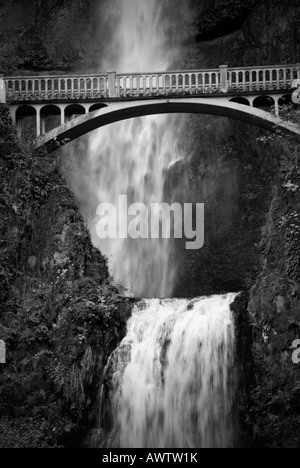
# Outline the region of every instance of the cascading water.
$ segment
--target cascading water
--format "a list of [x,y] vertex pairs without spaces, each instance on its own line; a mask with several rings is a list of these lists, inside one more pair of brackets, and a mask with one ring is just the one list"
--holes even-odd
[[[234,299],[234,294],[192,300],[152,299],[141,301],[136,307],[128,324],[127,336],[109,360],[104,381],[112,379],[107,388],[102,387],[102,420],[110,421],[100,426],[101,444],[111,448],[122,447],[173,448],[228,447],[233,445],[234,430],[233,425],[234,379],[233,363],[234,355],[234,328],[229,305]],[[90,135],[87,155],[82,165],[76,161],[76,174],[69,180],[74,190],[84,203],[82,211],[88,221],[95,245],[109,257],[111,270],[119,282],[140,297],[172,297],[177,262],[171,262],[172,244],[171,239],[97,239],[93,221],[98,203],[111,203],[118,209],[119,195],[127,195],[129,203],[142,203],[147,206],[154,202],[174,202],[174,194],[166,201],[165,175],[173,161],[179,160],[176,139],[181,132],[174,117],[161,115],[128,120],[102,128]],[[108,47],[103,47],[104,55],[100,70],[123,72],[163,71],[170,68],[172,57],[166,45],[167,39],[161,8],[168,2],[157,0],[110,0],[105,2],[103,16],[112,29]],[[127,213],[119,213],[119,232],[127,232]],[[103,431],[107,436],[103,443]]]
[[[151,116],[139,119],[133,119],[102,128],[91,135],[88,154],[89,182],[92,186],[94,195],[98,202],[112,203],[118,209],[120,195],[128,195],[128,205],[134,203],[142,203],[149,207],[151,203],[164,201],[164,174],[171,162],[177,159],[176,134],[173,123],[174,117],[168,116]],[[166,48],[166,37],[161,18],[162,1],[154,0],[116,0],[107,2],[105,14],[108,21],[114,25],[114,32],[102,63],[102,69],[124,72],[146,72],[150,70],[166,70],[169,66],[170,55]],[[172,293],[175,265],[170,263],[170,254],[172,246],[170,239],[97,239],[94,231],[92,240],[110,260],[111,271],[122,285],[131,290],[139,297],[169,297]],[[123,233],[127,232],[127,214],[121,212],[118,229]]]
[[110,396],[113,410],[113,429],[105,445],[114,448],[182,448],[231,447],[234,442],[233,404],[234,400],[234,326],[230,308],[236,294],[229,294],[225,296],[216,296],[191,300],[168,299],[164,300],[147,300],[137,305],[128,324],[126,337],[111,357],[107,367],[111,377],[113,390]]

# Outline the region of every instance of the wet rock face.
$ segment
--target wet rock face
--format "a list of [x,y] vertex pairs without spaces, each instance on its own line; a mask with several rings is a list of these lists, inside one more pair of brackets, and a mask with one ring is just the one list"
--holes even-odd
[[[205,206],[204,230],[205,234],[204,246],[201,250],[186,251],[181,241],[176,241],[176,259],[179,264],[175,294],[181,296],[198,296],[204,294],[224,293],[228,291],[236,292],[248,289],[252,284],[260,268],[259,249],[261,231],[272,197],[272,188],[275,182],[280,154],[271,140],[264,146],[260,140],[262,136],[269,137],[267,133],[255,128],[237,122],[224,124],[222,119],[193,116],[188,119],[187,131],[183,136],[186,145],[183,150],[190,154],[190,159],[175,167],[170,177],[170,194],[178,190],[178,202],[183,198],[185,202],[202,202]],[[213,129],[206,135],[206,118],[219,134],[212,143],[211,138]]]
[[249,447],[253,438],[253,434],[252,427],[249,423],[249,413],[251,405],[251,390],[254,384],[254,362],[252,354],[253,340],[253,327],[248,309],[249,299],[249,292],[243,292],[237,296],[231,307],[233,314],[235,326],[235,337],[236,356],[235,354],[236,363],[237,387],[236,391],[237,425],[238,429],[237,440],[237,447]]
[[204,67],[217,67],[224,62],[232,67],[284,63],[298,63],[300,54],[300,39],[299,32],[300,10],[299,2],[295,0],[288,1],[256,0],[251,1],[227,0],[226,1],[206,2],[199,1],[191,2],[194,7],[193,13],[195,20],[185,34],[184,41],[186,45],[182,54],[178,59],[178,64],[186,63],[191,68]]
[[29,2],[14,0],[1,2],[0,11],[1,24],[0,29],[1,44],[0,49],[1,59],[1,72],[6,74],[18,70],[21,74],[30,71],[69,70],[74,68],[78,69],[82,65],[86,69],[91,66],[97,67],[97,46],[101,32],[97,30],[99,1],[95,0],[68,0],[63,2],[46,0],[36,0]]
[[213,40],[235,32],[241,29],[255,5],[255,1],[251,0],[240,1],[235,0],[231,1],[220,1],[208,2],[196,2],[202,4],[202,7],[199,15],[195,22],[195,26],[197,30],[197,34],[191,39],[186,41],[186,43],[196,43]]
[[[192,0],[183,3],[178,0],[172,0],[171,15],[169,6],[167,1],[168,17],[172,42],[185,45],[183,52],[173,66],[183,68],[216,67],[225,62],[232,66],[296,62],[300,52],[299,22],[300,18],[300,8],[297,0],[274,1],[270,0],[218,0],[214,1]],[[104,0],[68,0],[60,2],[54,0],[12,1],[4,0],[0,6],[0,35],[1,39],[0,50],[1,59],[0,72],[7,73],[18,71],[24,73],[28,71],[63,71],[76,70],[93,71],[98,70],[102,53],[99,49],[99,44],[106,42],[110,33],[109,26],[101,21],[101,7],[105,4]]]
[[[252,286],[260,269],[259,243],[261,238],[261,232],[272,198],[272,192],[276,184],[280,156],[277,143],[271,139],[266,146],[261,141],[269,137],[269,133],[235,121],[205,116],[191,116],[181,137],[183,155],[188,161],[177,166],[171,175],[172,193],[187,178],[185,201],[193,200],[205,203],[205,245],[200,251],[186,252],[180,242],[176,242],[176,258],[180,265],[177,276],[175,294],[179,296],[209,294],[220,292],[245,290]],[[195,19],[192,26],[184,31],[184,39],[187,43],[176,61],[175,67],[197,68],[216,67],[223,63],[234,66],[262,65],[276,63],[297,63],[300,59],[300,46],[294,23],[300,15],[299,2],[274,2],[269,0],[250,2],[229,1],[203,2],[191,2]],[[237,18],[241,12],[246,15],[243,25],[237,30],[223,35],[220,21],[224,19]],[[215,39],[209,40],[209,34],[215,34]]]

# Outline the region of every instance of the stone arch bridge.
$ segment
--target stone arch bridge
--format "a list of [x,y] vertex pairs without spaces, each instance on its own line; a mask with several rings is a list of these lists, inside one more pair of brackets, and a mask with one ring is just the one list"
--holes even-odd
[[282,120],[279,115],[280,105],[291,102],[300,104],[300,64],[255,67],[228,68],[225,64],[216,69],[120,74],[113,72],[83,75],[22,76],[0,77],[0,102],[6,102],[10,107],[11,116],[20,138],[23,136],[26,119],[35,120],[35,132],[33,146],[36,149],[44,147],[51,151],[94,129],[125,119],[152,114],[169,113],[197,113],[218,115],[245,121],[272,131],[280,130],[300,135],[300,125]]

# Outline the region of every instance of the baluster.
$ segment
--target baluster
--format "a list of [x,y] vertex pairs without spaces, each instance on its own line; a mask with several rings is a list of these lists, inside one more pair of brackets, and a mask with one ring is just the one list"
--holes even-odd
[[116,96],[119,97],[120,95],[120,77],[116,77]]
[[293,68],[288,67],[290,68],[288,68],[289,72],[289,78],[290,76],[289,81],[289,85],[291,85],[293,81]]
[[273,82],[273,69],[271,69],[269,70],[270,76],[270,87],[272,90]]
[[253,89],[253,74],[252,76],[253,70],[251,70],[253,69],[249,70],[249,90],[252,91]]
[[[265,68],[263,71],[263,89],[266,90],[266,74],[267,70]],[[258,78],[259,76],[259,70],[258,72]],[[270,74],[270,78],[271,80],[271,76]],[[258,81],[260,81],[259,78]],[[258,88],[259,90],[259,87]]]
[[242,73],[242,78],[243,82],[242,83],[244,91],[246,88],[246,75],[244,70]]
[[[217,79],[217,87],[220,91],[221,83],[221,73],[218,71],[216,75]],[[227,74],[228,86],[230,89],[232,86],[232,72],[230,72]]]
[[287,82],[287,77],[286,68],[283,68],[283,84],[284,88],[286,88]]

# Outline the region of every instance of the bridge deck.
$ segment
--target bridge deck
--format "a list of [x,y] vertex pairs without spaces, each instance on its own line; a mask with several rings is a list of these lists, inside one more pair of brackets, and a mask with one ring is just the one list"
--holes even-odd
[[[229,68],[225,65],[211,69],[119,74],[112,72],[97,74],[71,75],[52,75],[0,77],[0,102],[7,102],[10,106],[11,117],[16,127],[18,135],[22,139],[22,125],[26,118],[35,119],[38,147],[45,146],[52,149],[93,129],[127,118],[157,113],[187,112],[206,113],[240,119],[273,131],[277,128],[299,135],[299,126],[295,127],[292,123],[285,123],[278,118],[281,104],[290,100],[290,95],[294,103],[300,102],[300,93],[296,89],[300,84],[300,64],[234,68]],[[272,106],[275,110],[275,118],[271,113],[261,112],[256,108]]]
[[223,65],[215,69],[211,69],[121,74],[110,72],[101,74],[28,76],[10,77],[4,77],[7,102],[17,103],[45,101],[84,100],[92,101],[110,98],[123,99],[134,97],[139,99],[152,97],[189,95],[202,97],[211,94],[217,95],[226,93],[232,95],[243,93],[249,93],[280,92],[291,89],[294,80],[300,79],[300,64],[294,65],[279,65],[259,67],[229,68]]

